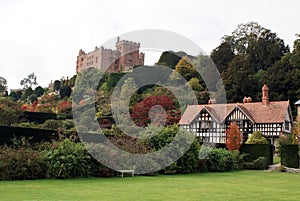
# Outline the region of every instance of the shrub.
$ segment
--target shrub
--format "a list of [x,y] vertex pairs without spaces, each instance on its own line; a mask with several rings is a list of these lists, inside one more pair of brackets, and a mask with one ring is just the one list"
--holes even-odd
[[261,170],[268,169],[268,159],[265,157],[261,157],[257,158],[257,159],[253,161],[254,167],[256,170]]
[[29,141],[24,138],[20,140],[14,139],[14,146],[12,147],[4,146],[0,147],[0,180],[31,179],[45,178],[45,172],[42,166],[43,160],[42,160],[40,152],[31,148]]
[[269,165],[273,164],[273,145],[269,144],[243,144],[240,149],[240,153],[245,154],[244,161],[247,162],[252,162],[259,157],[264,157],[268,158],[268,163]]
[[199,161],[199,157],[200,145],[199,141],[196,138],[193,143],[192,143],[190,147],[185,153],[177,162],[177,165],[181,168],[178,168],[177,172],[184,173],[191,173],[198,172],[200,167]]
[[72,102],[67,101],[63,101],[57,105],[57,109],[58,113],[70,113],[72,110]]
[[299,168],[299,157],[298,152],[299,150],[298,145],[281,145],[280,150],[281,160],[281,164],[284,166],[294,168]]
[[233,170],[233,156],[231,152],[225,149],[220,149],[216,148],[218,149],[213,149],[209,154],[206,160],[206,164],[208,171],[215,172],[228,171]]
[[239,128],[236,124],[237,123],[230,123],[230,125],[229,129],[226,130],[226,146],[230,151],[235,150],[239,150],[239,149],[241,145],[242,139]]
[[243,162],[243,168],[246,169],[259,170],[263,170],[268,168],[268,159],[265,157],[259,157],[252,162]]
[[41,126],[42,128],[56,130],[63,125],[62,124],[61,122],[57,120],[49,119],[50,120],[46,120]]
[[268,142],[265,137],[263,137],[260,131],[256,131],[252,133],[248,139],[246,143],[247,144],[268,144]]
[[86,151],[84,147],[81,143],[75,143],[67,139],[63,141],[58,143],[57,146],[52,149],[44,151],[43,154],[44,160],[46,161],[46,165],[49,177],[58,178],[63,178],[78,177],[87,176],[91,174],[91,165],[90,161],[91,157]]

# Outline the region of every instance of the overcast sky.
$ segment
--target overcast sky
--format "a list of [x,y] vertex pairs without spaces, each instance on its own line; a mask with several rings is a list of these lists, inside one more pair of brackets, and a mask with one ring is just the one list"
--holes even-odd
[[[300,33],[299,21],[300,17],[300,1],[296,0],[277,1],[251,0],[246,1],[222,0],[196,1],[186,0],[182,1],[178,0],[167,1],[159,0],[144,1],[140,0],[108,0],[104,1],[96,0],[21,0],[0,0],[0,53],[1,57],[0,66],[0,76],[7,79],[9,88],[20,88],[20,80],[31,73],[35,73],[39,84],[44,87],[52,80],[75,75],[76,59],[79,49],[89,52],[93,50],[95,46],[100,46],[108,40],[126,32],[143,29],[161,29],[171,31],[183,35],[195,42],[208,54],[219,45],[222,36],[231,34],[238,24],[254,21],[276,33],[288,44],[292,46],[296,33]],[[151,65],[153,57],[150,61],[146,51],[146,62]]]

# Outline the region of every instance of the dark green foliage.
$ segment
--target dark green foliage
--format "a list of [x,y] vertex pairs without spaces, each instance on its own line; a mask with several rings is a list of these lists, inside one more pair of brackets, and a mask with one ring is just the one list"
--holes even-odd
[[22,136],[28,139],[30,138],[29,142],[34,143],[46,141],[56,140],[58,139],[57,132],[56,130],[50,130],[34,128],[15,127],[5,126],[0,126],[0,145],[6,144],[11,145],[12,143],[12,139],[15,138],[19,138]]
[[0,95],[6,94],[4,93],[7,92],[7,80],[5,78],[1,77],[0,78]]
[[214,172],[229,171],[233,170],[234,164],[233,158],[233,154],[229,151],[225,149],[213,149],[208,155],[206,159],[206,164],[208,171]]
[[62,127],[62,125],[61,121],[52,119],[48,119],[50,120],[46,120],[41,126],[43,128],[51,130],[56,130],[61,127]]
[[223,41],[218,47],[213,50],[211,54],[211,58],[215,64],[221,74],[226,68],[227,68],[228,64],[234,57],[234,53],[232,48],[229,42],[227,41]]
[[55,80],[53,84],[53,90],[58,91],[60,90],[61,86],[61,82],[59,80]]
[[298,153],[299,149],[298,145],[281,145],[280,148],[281,164],[284,166],[294,168],[299,168],[299,157]]
[[108,76],[107,83],[106,81],[107,86],[107,90],[110,91],[115,87],[118,82],[122,77],[123,75],[124,77],[125,73],[110,73]]
[[87,176],[91,174],[90,158],[91,158],[84,147],[81,143],[75,143],[71,141],[66,139],[58,144],[54,149],[46,150],[43,154],[47,169],[47,174],[52,178],[61,178],[80,177]]
[[257,158],[257,159],[253,161],[254,167],[255,169],[259,170],[263,170],[268,168],[268,159],[265,157],[261,157]]
[[28,87],[22,95],[21,98],[22,100],[26,100],[29,96],[33,94],[33,91],[31,87],[29,87],[29,89]]
[[[199,156],[200,145],[197,139],[196,138],[189,148],[180,159],[179,159],[174,163],[168,167],[160,171],[160,173],[165,174],[186,173],[190,173],[199,171],[199,159],[198,154]],[[146,140],[146,142],[151,148],[155,150],[159,150],[161,149],[170,143],[174,138],[178,132],[180,128],[176,125],[172,126],[170,126],[163,128],[161,132],[151,138]],[[181,146],[173,148],[177,150],[173,150],[182,152],[184,151]],[[186,133],[187,136],[190,133]],[[164,160],[168,160],[170,159],[166,159]],[[185,131],[180,131],[183,132]]]
[[60,93],[60,98],[62,99],[71,97],[70,96],[72,91],[71,87],[67,85],[68,86],[65,86],[61,87],[59,91]]
[[34,103],[34,101],[37,101],[38,96],[35,94],[31,94],[29,97],[29,101],[32,103]]
[[40,87],[42,86],[37,86],[39,87],[36,87],[33,93],[38,97],[39,97],[43,94],[44,94],[45,91],[44,88]]
[[264,157],[268,159],[268,165],[272,165],[273,163],[273,145],[269,144],[243,144],[240,149],[240,153],[243,154],[245,154],[244,160],[247,162],[252,162],[256,159],[260,157]]
[[[283,40],[278,37],[276,33],[270,32],[272,31],[261,26],[255,22],[250,22],[248,23],[238,25],[237,29],[233,31],[231,35],[224,36],[220,45],[212,51],[211,57],[214,62],[221,73],[226,91],[226,97],[228,102],[241,102],[244,96],[250,96],[255,101],[261,100],[260,94],[261,88],[266,82],[270,89],[270,100],[284,100],[288,99],[294,102],[297,95],[297,89],[299,89],[299,85],[296,80],[299,80],[300,75],[292,64],[291,53],[289,53],[289,48],[285,45]],[[294,55],[298,53],[293,53]]]
[[199,152],[201,147],[199,142],[196,138],[189,148],[185,153],[177,162],[177,166],[181,167],[180,168],[180,173],[193,173],[198,172],[200,171],[199,156]]
[[178,63],[181,58],[181,57],[186,56],[186,53],[180,52],[182,53],[177,53],[170,51],[166,51],[162,53],[160,57],[158,62],[156,63],[159,65],[167,66],[173,69],[175,69],[176,64]]
[[11,97],[13,101],[15,101],[20,100],[22,95],[22,91],[20,90],[16,90],[18,91],[11,91],[9,95],[9,97]]
[[264,170],[268,168],[268,159],[265,157],[258,157],[258,158],[251,162],[243,162],[242,164],[244,169],[259,170]]
[[35,122],[41,124],[45,122],[46,120],[51,119],[56,119],[56,114],[54,113],[35,112],[29,112],[25,111],[24,114],[24,115],[28,121],[33,122]]

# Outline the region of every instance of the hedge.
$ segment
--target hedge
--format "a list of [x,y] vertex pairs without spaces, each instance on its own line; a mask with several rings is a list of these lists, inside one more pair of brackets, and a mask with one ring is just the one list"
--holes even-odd
[[252,162],[258,158],[260,157],[264,157],[268,159],[268,165],[272,165],[273,163],[273,152],[274,146],[270,144],[243,144],[240,149],[240,153],[242,153],[247,154],[244,159],[247,162]]
[[6,126],[0,126],[0,145],[5,145],[3,144],[11,145],[12,143],[12,139],[16,137],[16,138],[20,138],[22,136],[29,139],[31,143],[34,143],[46,141],[57,140],[58,138],[57,131],[55,130],[42,129],[34,128],[14,127]]
[[31,122],[35,122],[39,124],[41,124],[45,122],[47,120],[52,119],[56,119],[57,117],[55,113],[51,113],[37,112],[30,112],[26,111],[25,113],[24,111],[24,114],[26,118],[27,119]]
[[280,149],[281,163],[284,166],[294,168],[299,168],[299,157],[298,153],[299,149],[298,145],[281,145]]

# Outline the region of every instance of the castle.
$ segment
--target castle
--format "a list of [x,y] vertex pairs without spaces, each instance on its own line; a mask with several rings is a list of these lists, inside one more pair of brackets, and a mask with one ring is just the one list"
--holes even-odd
[[85,53],[81,48],[77,57],[76,72],[80,72],[82,70],[92,67],[103,70],[109,72],[122,72],[131,71],[134,66],[144,65],[144,53],[140,52],[139,53],[140,43],[132,42],[133,41],[121,40],[118,36],[116,44],[116,50],[107,49],[102,46],[100,48],[96,46],[94,51],[87,53]]

